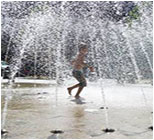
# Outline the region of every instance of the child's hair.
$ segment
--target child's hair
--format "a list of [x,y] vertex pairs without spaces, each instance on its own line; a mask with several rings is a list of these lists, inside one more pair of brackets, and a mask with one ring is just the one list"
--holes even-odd
[[81,51],[83,49],[87,49],[88,48],[86,44],[80,44],[79,47],[79,51]]

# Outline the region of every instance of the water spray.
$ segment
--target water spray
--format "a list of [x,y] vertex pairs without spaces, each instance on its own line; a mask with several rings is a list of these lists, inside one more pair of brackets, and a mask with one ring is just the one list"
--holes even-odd
[[115,131],[114,129],[110,128],[109,127],[109,122],[108,117],[109,119],[108,114],[108,110],[107,112],[108,107],[106,105],[106,100],[104,91],[103,86],[103,82],[101,77],[101,83],[100,81],[101,85],[100,84],[101,88],[101,92],[103,100],[104,106],[103,105],[104,109],[105,116],[106,128],[101,130],[106,133],[111,133]]

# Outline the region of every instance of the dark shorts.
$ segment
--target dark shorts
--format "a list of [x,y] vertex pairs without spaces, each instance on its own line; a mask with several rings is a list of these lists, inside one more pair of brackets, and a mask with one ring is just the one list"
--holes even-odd
[[73,70],[73,72],[72,72],[74,77],[79,81],[79,85],[82,87],[85,87],[87,85],[86,80],[84,77],[83,73],[81,71],[77,70]]

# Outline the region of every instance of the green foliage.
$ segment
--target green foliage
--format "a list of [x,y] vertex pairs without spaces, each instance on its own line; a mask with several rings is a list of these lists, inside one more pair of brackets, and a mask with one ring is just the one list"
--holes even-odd
[[129,12],[127,19],[126,19],[129,26],[130,28],[132,24],[132,23],[134,20],[138,20],[140,17],[139,8],[140,7],[136,6]]
[[37,6],[32,9],[31,8],[31,13],[36,13],[42,11],[40,12],[44,12],[48,10],[49,8],[49,6],[47,5],[40,5],[38,6]]

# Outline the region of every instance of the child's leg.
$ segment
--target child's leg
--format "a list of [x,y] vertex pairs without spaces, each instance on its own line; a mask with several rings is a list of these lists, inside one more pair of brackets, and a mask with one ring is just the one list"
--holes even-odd
[[68,88],[71,89],[71,90],[80,86],[80,84],[77,84],[71,87]]
[[80,86],[80,84],[77,84],[71,87],[67,88],[69,94],[71,95],[71,90]]
[[86,80],[82,74],[80,78],[79,88],[75,96],[75,98],[79,98],[79,95],[83,89],[87,84],[86,85]]
[[84,87],[86,86],[86,79],[84,77],[82,72],[80,71],[73,71],[73,75],[80,83],[68,88],[68,91],[71,96],[71,90],[75,88],[79,87],[79,88],[75,96],[77,99],[79,96],[79,95]]
[[79,94],[80,94],[84,87],[82,87],[80,86],[75,96],[75,98],[79,98]]

